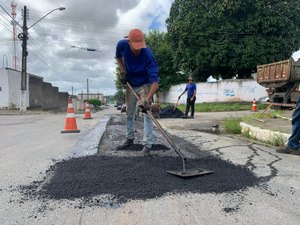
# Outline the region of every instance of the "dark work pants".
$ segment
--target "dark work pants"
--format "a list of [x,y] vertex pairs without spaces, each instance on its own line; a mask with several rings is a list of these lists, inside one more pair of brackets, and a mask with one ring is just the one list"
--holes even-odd
[[292,133],[290,137],[289,138],[288,143],[288,147],[295,150],[300,150],[300,142],[299,144],[300,138],[300,95],[299,97],[296,106],[296,108],[294,112],[293,111],[292,120]]
[[191,116],[194,116],[194,107],[196,99],[196,97],[194,97],[192,102],[190,99],[192,98],[187,98],[186,108],[185,115],[188,116],[189,110],[191,106]]

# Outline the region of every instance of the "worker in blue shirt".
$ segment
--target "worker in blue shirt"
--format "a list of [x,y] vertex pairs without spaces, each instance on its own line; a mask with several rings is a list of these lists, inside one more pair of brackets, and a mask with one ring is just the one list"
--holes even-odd
[[[141,97],[144,108],[150,110],[152,98],[158,88],[159,79],[158,74],[158,66],[153,54],[145,42],[144,35],[142,31],[138,29],[132,29],[126,37],[118,42],[116,48],[116,57],[120,74],[120,80],[124,83],[128,82],[133,88],[136,93]],[[137,100],[129,87],[126,87],[126,122],[127,130],[125,143],[117,147],[118,150],[124,149],[134,143],[134,134],[135,120]],[[144,115],[144,125],[143,144],[142,155],[149,155],[153,142],[153,123],[146,113]]]
[[185,90],[179,95],[178,100],[179,100],[181,96],[187,92],[187,98],[185,114],[182,118],[188,118],[189,109],[191,108],[191,117],[189,118],[194,118],[194,107],[196,99],[196,85],[193,81],[193,79],[190,75],[188,78],[189,81],[187,85],[186,86]]

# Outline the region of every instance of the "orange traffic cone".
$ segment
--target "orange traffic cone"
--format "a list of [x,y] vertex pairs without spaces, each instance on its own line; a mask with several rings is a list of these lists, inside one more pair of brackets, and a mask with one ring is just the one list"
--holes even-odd
[[69,98],[68,103],[67,115],[66,120],[65,127],[63,131],[60,132],[63,133],[78,133],[81,131],[77,129],[77,125],[75,116],[74,111],[72,100],[73,99]]
[[92,119],[90,109],[90,104],[87,102],[86,101],[85,108],[85,115],[83,119]]
[[256,100],[254,99],[252,103],[252,112],[256,112],[257,111]]

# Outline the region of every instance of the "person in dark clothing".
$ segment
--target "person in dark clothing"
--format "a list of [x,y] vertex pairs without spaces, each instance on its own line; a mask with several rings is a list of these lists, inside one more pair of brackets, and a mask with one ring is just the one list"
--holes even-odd
[[187,98],[185,114],[182,118],[187,118],[188,116],[189,110],[191,107],[191,118],[194,118],[194,109],[196,98],[196,85],[193,81],[193,79],[194,78],[190,77],[188,78],[189,82],[186,86],[185,90],[179,95],[178,100],[182,97],[181,96],[187,92]]
[[282,147],[277,149],[277,152],[287,154],[300,155],[300,94],[295,109],[295,110],[292,115],[292,133],[288,140],[287,146]]

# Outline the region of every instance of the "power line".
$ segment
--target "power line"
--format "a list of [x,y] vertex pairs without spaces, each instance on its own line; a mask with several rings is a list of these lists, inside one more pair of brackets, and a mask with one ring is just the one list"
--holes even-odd
[[[46,55],[43,47],[36,41],[32,38],[28,40],[30,41],[28,42],[32,43],[32,45],[37,47],[39,50],[39,54],[42,55],[47,62],[50,61],[52,66],[56,70],[57,67],[61,72],[68,70],[61,64],[56,62],[53,58],[48,55]],[[32,52],[33,52],[32,48],[31,51]],[[48,62],[47,65],[49,65]]]

